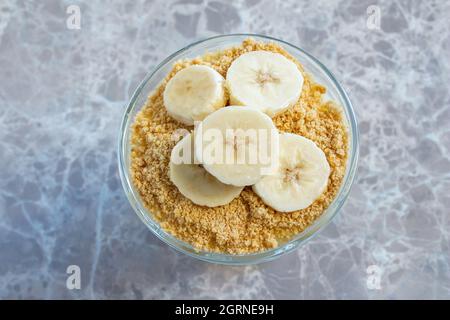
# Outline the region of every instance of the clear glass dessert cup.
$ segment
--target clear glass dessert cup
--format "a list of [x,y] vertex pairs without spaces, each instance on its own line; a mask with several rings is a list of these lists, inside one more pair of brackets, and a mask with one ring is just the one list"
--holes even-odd
[[[332,74],[323,64],[310,54],[299,48],[284,41],[266,36],[254,34],[232,34],[213,37],[193,43],[169,56],[152,70],[136,89],[124,113],[120,130],[118,153],[119,170],[123,187],[131,205],[136,213],[145,225],[159,238],[171,247],[192,257],[212,263],[235,265],[242,265],[253,264],[270,261],[284,254],[292,251],[310,239],[326,226],[336,215],[340,210],[349,194],[356,172],[359,149],[358,129],[355,114],[351,103],[345,91]],[[164,230],[145,207],[137,190],[133,184],[130,173],[130,128],[136,115],[144,105],[150,93],[155,89],[171,70],[173,63],[180,59],[193,58],[209,52],[221,50],[239,44],[244,40],[250,37],[258,41],[269,42],[274,42],[280,45],[302,63],[308,73],[312,75],[314,80],[327,88],[326,98],[334,101],[342,107],[349,134],[349,154],[344,178],[338,194],[331,204],[315,222],[302,232],[296,235],[289,241],[276,248],[261,252],[239,255],[216,253],[197,250],[189,244],[175,237]]]

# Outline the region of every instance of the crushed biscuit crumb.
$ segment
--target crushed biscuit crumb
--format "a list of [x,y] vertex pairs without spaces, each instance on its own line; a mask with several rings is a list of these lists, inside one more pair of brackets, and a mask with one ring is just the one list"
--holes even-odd
[[[337,195],[345,174],[348,149],[348,132],[342,117],[341,108],[332,102],[322,100],[327,88],[316,83],[297,60],[291,56],[281,47],[273,43],[261,43],[248,38],[241,45],[213,53],[208,53],[201,57],[177,62],[166,78],[149,97],[146,103],[137,115],[132,127],[131,142],[131,166],[130,170],[133,182],[140,194],[144,204],[165,231],[190,244],[198,250],[234,254],[242,254],[258,252],[277,247],[308,227],[321,215]],[[298,134],[312,140],[324,151],[331,169],[327,190],[309,208],[289,213],[280,213],[266,205],[262,201],[249,187],[245,187],[239,196],[227,205],[212,208],[196,205],[182,195],[169,179],[169,163],[171,151],[176,143],[172,138],[172,133],[181,127],[192,131],[192,127],[181,124],[168,115],[163,103],[163,94],[166,82],[180,70],[190,65],[201,64],[212,67],[225,77],[231,62],[242,54],[253,50],[266,50],[282,54],[297,64],[304,77],[303,91],[299,100],[292,108],[277,116],[272,120],[280,131]]]

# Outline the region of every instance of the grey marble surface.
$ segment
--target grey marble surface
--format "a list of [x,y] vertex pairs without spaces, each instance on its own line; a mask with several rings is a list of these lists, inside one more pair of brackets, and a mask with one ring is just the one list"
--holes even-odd
[[[0,7],[0,298],[275,298],[355,298],[359,299],[450,298],[450,97],[449,93],[450,7],[448,1],[340,1],[252,0],[230,1],[194,0],[165,1],[18,1],[2,0]],[[207,264],[176,253],[151,234],[133,212],[124,195],[118,178],[116,144],[119,123],[126,103],[137,84],[155,64],[169,54],[195,40],[213,35],[237,32],[261,33],[284,39],[302,47],[316,56],[332,70],[348,91],[356,109],[361,131],[361,154],[358,176],[349,198],[338,218],[319,235],[300,249],[275,261],[256,266],[230,267]],[[68,265],[79,265],[81,272],[81,290],[66,289]],[[67,29],[67,6],[77,4],[81,12],[81,29]],[[380,12],[380,31],[367,25],[367,7],[377,5]]]

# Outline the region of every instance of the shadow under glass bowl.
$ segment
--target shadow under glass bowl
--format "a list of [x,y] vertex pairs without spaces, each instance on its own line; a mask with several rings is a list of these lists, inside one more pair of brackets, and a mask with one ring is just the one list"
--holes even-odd
[[[359,144],[357,123],[352,105],[345,91],[332,74],[323,64],[310,54],[299,48],[282,40],[255,34],[233,34],[213,37],[193,43],[169,56],[149,73],[135,91],[125,111],[121,124],[118,151],[119,170],[122,184],[128,199],[136,213],[146,226],[160,239],[173,248],[192,257],[212,263],[235,265],[253,264],[272,260],[281,255],[293,250],[319,232],[333,219],[344,203],[348,195],[355,176],[359,150]],[[307,73],[311,74],[314,80],[327,88],[325,99],[333,100],[342,107],[345,121],[348,128],[349,140],[349,154],[344,178],[338,194],[330,205],[316,221],[302,232],[295,236],[289,241],[276,248],[261,252],[241,255],[222,254],[196,250],[189,244],[171,235],[161,228],[157,221],[153,219],[152,214],[144,206],[138,191],[131,180],[130,171],[130,128],[136,115],[145,104],[148,96],[161,82],[171,70],[174,63],[181,59],[190,59],[202,55],[207,52],[222,50],[231,46],[238,45],[248,37],[265,42],[273,42],[280,45],[302,63]]]

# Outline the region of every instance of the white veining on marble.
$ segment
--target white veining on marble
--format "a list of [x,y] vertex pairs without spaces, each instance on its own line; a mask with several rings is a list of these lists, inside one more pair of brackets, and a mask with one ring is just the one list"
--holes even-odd
[[[450,5],[444,1],[348,1],[246,0],[112,1],[108,3],[93,1],[5,1],[0,6],[0,298],[380,298],[450,298],[450,96],[448,92],[450,39],[448,24]],[[338,218],[319,235],[295,252],[269,263],[241,268],[210,265],[175,253],[151,234],[132,211],[121,188],[117,173],[116,146],[119,122],[126,103],[137,84],[151,68],[169,54],[195,40],[217,34],[239,32],[261,33],[284,39],[309,51],[330,68],[348,91],[360,120],[361,154],[357,179],[348,201]],[[66,290],[66,266],[78,264],[82,272],[81,290]],[[80,5],[81,30],[66,29],[66,7],[72,4]],[[380,290],[368,290],[366,268],[374,264],[382,270]],[[368,30],[366,8],[371,5],[380,6],[381,30]]]

